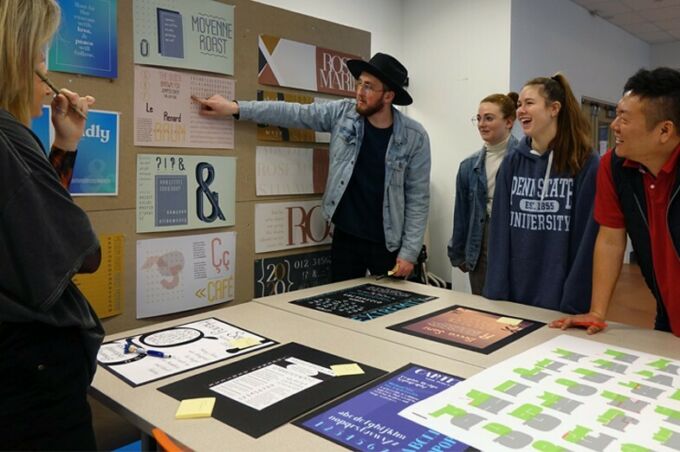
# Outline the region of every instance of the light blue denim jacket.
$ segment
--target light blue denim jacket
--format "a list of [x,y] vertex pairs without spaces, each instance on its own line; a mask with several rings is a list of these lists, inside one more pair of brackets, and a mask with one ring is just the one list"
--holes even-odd
[[[430,148],[428,135],[422,125],[393,108],[393,132],[388,145],[385,160],[385,182],[383,204],[383,225],[387,249],[391,251],[399,250],[399,258],[415,263],[421,249],[428,218],[430,189]],[[356,159],[361,147],[364,130],[364,118],[355,111],[355,100],[344,99],[321,103],[302,104],[274,101],[239,101],[241,119],[286,127],[309,128],[319,131],[331,131],[331,139],[329,147],[329,172],[322,203],[324,217],[330,222],[352,175]]]
[[[456,181],[456,190],[453,221],[453,232],[447,248],[448,256],[452,265],[457,267],[464,263],[469,271],[474,270],[478,261],[486,218],[486,209],[488,189],[485,164],[486,160],[486,150],[482,148],[461,162]],[[507,145],[506,156],[518,144],[518,140],[512,134]]]

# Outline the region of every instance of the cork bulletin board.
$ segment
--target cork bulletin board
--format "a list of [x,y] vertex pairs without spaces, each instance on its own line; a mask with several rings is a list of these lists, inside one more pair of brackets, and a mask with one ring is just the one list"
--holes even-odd
[[[103,319],[108,334],[182,316],[195,311],[141,320],[136,320],[136,241],[145,239],[173,237],[220,231],[233,231],[237,232],[236,249],[235,298],[230,304],[246,302],[254,298],[254,261],[258,259],[296,253],[307,253],[328,247],[309,247],[286,251],[255,254],[255,204],[318,199],[319,195],[292,195],[256,196],[256,146],[288,146],[300,148],[327,148],[327,145],[315,143],[274,143],[257,140],[257,125],[249,122],[235,122],[235,149],[168,148],[134,146],[133,117],[134,81],[132,0],[118,0],[118,78],[112,80],[66,73],[51,72],[50,78],[59,86],[96,97],[96,109],[120,112],[119,139],[120,140],[118,196],[78,197],[74,201],[89,214],[97,234],[120,234],[124,235],[123,278],[123,314]],[[227,228],[136,234],[136,163],[138,154],[178,154],[236,156],[236,187],[235,226]],[[370,33],[247,0],[220,1],[234,6],[234,77],[223,76],[236,82],[236,99],[256,100],[258,90],[273,90],[290,95],[303,95],[333,99],[340,98],[334,95],[280,87],[265,86],[258,83],[258,36],[269,35],[360,56],[365,59],[370,58]],[[206,75],[221,76],[217,74],[202,73]]]

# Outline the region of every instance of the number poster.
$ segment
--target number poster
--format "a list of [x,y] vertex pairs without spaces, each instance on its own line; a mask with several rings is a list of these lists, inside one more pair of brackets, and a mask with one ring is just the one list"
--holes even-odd
[[255,297],[260,297],[290,292],[305,288],[327,284],[331,282],[331,254],[329,250],[309,253],[290,255],[255,260]]
[[485,451],[498,451],[502,450],[640,452],[680,450],[680,361],[566,335],[561,335],[491,367],[452,387],[402,410],[400,415],[431,429]]

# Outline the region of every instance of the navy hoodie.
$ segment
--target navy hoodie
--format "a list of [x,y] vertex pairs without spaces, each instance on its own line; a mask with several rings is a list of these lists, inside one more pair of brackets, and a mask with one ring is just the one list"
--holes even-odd
[[486,298],[512,301],[573,314],[589,312],[591,298],[593,250],[598,227],[593,217],[594,198],[599,157],[594,152],[576,177],[565,174],[557,174],[552,170],[551,159],[552,150],[541,155],[531,153],[531,139],[525,136],[513,151],[509,153],[499,169],[492,210],[488,251],[488,264],[484,292]]

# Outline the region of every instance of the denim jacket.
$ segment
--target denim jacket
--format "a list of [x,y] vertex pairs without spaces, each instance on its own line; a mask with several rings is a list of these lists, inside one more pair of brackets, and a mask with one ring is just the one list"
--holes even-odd
[[[429,208],[430,156],[429,138],[424,128],[418,122],[405,116],[393,108],[393,132],[388,145],[385,160],[385,182],[383,202],[383,225],[387,249],[391,251],[399,250],[399,258],[415,263],[421,249],[427,222]],[[303,104],[273,101],[239,101],[240,111],[238,118],[285,127],[310,128],[319,131],[331,131],[331,139],[329,147],[329,173],[322,201],[324,217],[330,221],[352,175],[356,159],[361,147],[364,130],[364,118],[355,111],[355,100],[343,99],[330,102]]]
[[[465,263],[469,271],[474,270],[478,261],[486,218],[486,208],[488,193],[485,163],[486,159],[486,150],[482,148],[461,162],[456,181],[456,191],[453,222],[453,232],[447,248],[448,256],[453,267],[457,267]],[[518,144],[518,140],[511,135],[507,145],[506,155]]]

